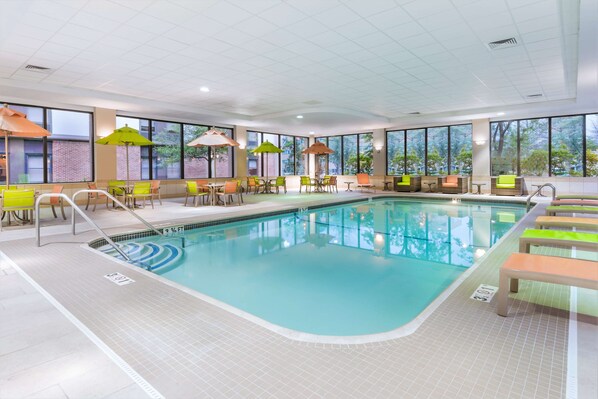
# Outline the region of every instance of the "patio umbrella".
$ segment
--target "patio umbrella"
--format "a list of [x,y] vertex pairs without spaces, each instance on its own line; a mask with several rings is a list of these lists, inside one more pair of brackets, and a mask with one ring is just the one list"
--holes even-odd
[[126,150],[126,185],[129,186],[129,146],[146,146],[155,144],[140,134],[138,130],[137,130],[126,125],[124,127],[114,130],[114,132],[107,136],[96,141],[95,144],[110,145],[125,146]]
[[266,183],[269,179],[268,172],[268,154],[271,153],[280,153],[283,151],[282,150],[273,144],[268,141],[265,141],[252,151],[252,152],[256,154],[259,153],[265,153],[266,155]]
[[[193,140],[186,145],[196,147],[204,146],[213,147],[238,146],[241,145],[231,138],[227,136],[222,132],[213,127],[202,135]],[[214,167],[214,179],[216,176],[216,167]]]
[[[326,146],[324,143],[320,142],[316,142],[306,149],[301,152],[304,154],[313,154],[317,156],[323,155],[330,154],[334,153],[335,151]],[[319,177],[319,161],[315,164],[317,165],[316,176]]]
[[9,176],[9,162],[8,139],[9,136],[26,138],[34,138],[50,136],[50,132],[27,119],[25,114],[8,108],[7,104],[6,103],[0,110],[0,131],[5,139],[6,173],[6,181],[7,187],[10,183]]

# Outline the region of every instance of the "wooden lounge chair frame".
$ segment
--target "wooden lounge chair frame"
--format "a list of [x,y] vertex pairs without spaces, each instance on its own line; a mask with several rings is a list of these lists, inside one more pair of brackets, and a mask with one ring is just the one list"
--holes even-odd
[[508,292],[518,292],[518,280],[523,279],[593,289],[598,289],[598,262],[577,259],[517,253],[511,255],[500,268],[497,314],[504,317],[508,316]]
[[401,176],[393,176],[393,187],[394,191],[399,192],[414,192],[421,191],[421,176],[410,175],[410,185],[398,185],[397,183],[401,182],[403,177]]
[[551,201],[550,206],[598,206],[598,200],[580,199],[558,199],[560,200],[555,200]]
[[598,195],[589,195],[575,194],[572,194],[568,195],[561,195],[556,197],[557,200],[573,199],[586,200],[598,200]]
[[535,221],[535,229],[541,229],[545,227],[555,227],[570,228],[575,227],[584,230],[598,230],[598,218],[586,218],[570,217],[548,216],[538,216]]
[[456,187],[449,186],[445,186],[448,176],[444,176],[442,177],[438,177],[437,186],[437,191],[441,192],[445,194],[462,194],[468,192],[468,177],[464,176],[456,176],[457,183]]
[[500,195],[519,196],[523,195],[523,177],[515,177],[515,188],[498,188],[496,187],[498,176],[492,176],[491,179],[491,194],[496,195]]
[[598,251],[598,234],[594,233],[576,232],[556,230],[548,230],[526,229],[519,239],[519,252],[524,253],[529,253],[531,245],[569,248],[574,247],[578,249],[584,249]]

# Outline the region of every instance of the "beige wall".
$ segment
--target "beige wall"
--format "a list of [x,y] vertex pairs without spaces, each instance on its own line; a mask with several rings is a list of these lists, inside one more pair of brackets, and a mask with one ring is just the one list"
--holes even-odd
[[[95,158],[95,181],[105,181],[116,178],[117,167],[116,146],[110,145],[102,145],[94,144]],[[116,110],[100,108],[94,108],[94,128],[95,134],[94,141],[108,135],[114,131],[116,127]]]

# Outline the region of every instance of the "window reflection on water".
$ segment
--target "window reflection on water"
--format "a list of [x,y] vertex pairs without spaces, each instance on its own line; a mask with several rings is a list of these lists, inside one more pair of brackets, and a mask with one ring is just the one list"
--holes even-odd
[[252,244],[241,249],[249,257],[277,252],[300,245],[316,251],[328,246],[353,248],[370,252],[375,256],[416,259],[459,266],[470,266],[504,235],[525,214],[522,207],[503,205],[484,205],[461,203],[428,203],[385,200],[312,211],[274,218],[260,222],[250,221],[245,224],[222,228],[214,227],[208,232],[192,232],[186,236],[190,243],[201,244],[247,236]]

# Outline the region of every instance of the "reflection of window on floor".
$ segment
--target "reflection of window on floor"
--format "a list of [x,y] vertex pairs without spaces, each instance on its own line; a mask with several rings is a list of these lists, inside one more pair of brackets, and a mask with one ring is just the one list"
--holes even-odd
[[43,182],[43,154],[26,154],[26,166],[24,174],[20,174],[18,179],[20,183],[24,183]]

